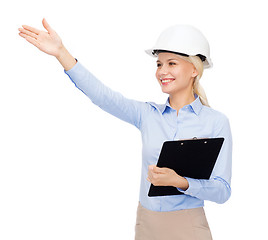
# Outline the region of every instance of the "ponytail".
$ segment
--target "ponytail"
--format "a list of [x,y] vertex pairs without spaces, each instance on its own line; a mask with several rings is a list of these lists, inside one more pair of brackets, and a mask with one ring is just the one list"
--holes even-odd
[[204,90],[199,81],[200,81],[201,78],[203,73],[204,68],[203,67],[203,63],[201,59],[197,56],[189,56],[188,59],[188,61],[192,63],[195,67],[197,70],[199,74],[195,77],[193,85],[193,92],[198,95],[202,104],[206,106],[210,107],[208,103],[208,101]]

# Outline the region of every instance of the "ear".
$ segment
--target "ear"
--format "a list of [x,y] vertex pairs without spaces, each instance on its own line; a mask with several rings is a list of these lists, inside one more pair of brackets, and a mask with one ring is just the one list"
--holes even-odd
[[194,67],[192,74],[192,77],[196,78],[194,77],[198,76],[199,73],[197,69]]

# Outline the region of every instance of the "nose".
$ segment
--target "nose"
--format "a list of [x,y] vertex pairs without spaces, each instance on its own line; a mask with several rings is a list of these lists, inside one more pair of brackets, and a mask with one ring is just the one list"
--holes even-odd
[[159,69],[158,67],[157,73],[158,71],[158,75],[161,77],[164,76],[168,74],[168,68],[166,64],[163,64]]

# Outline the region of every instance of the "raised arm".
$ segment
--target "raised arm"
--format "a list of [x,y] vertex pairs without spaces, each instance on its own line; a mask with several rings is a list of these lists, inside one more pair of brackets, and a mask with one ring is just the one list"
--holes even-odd
[[105,111],[124,121],[136,126],[137,128],[141,128],[141,122],[142,114],[148,106],[145,103],[126,98],[121,94],[112,90],[106,86],[96,78],[71,55],[64,46],[60,37],[48,24],[44,18],[42,22],[44,27],[48,31],[42,31],[26,25],[22,25],[23,28],[19,28],[19,35],[35,46],[40,50],[48,54],[56,57],[64,69],[77,88],[78,88],[90,98],[94,104],[95,104]]
[[47,31],[42,31],[27,25],[22,25],[22,28],[19,28],[19,35],[24,38],[33,45],[43,52],[56,57],[60,63],[66,71],[70,70],[76,63],[76,61],[74,57],[70,54],[64,46],[61,39],[57,33],[52,29],[44,18],[42,21],[42,23],[44,27]]

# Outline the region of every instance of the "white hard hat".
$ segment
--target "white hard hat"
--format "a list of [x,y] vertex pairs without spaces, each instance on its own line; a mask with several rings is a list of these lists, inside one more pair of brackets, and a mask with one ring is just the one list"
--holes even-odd
[[205,68],[209,68],[213,66],[212,62],[210,58],[210,49],[208,41],[205,37],[199,30],[192,26],[188,25],[177,25],[170,27],[163,31],[160,35],[154,47],[145,51],[147,53],[152,56],[157,56],[157,52],[162,50],[163,51],[173,52],[179,54],[189,56],[199,56],[203,62]]

